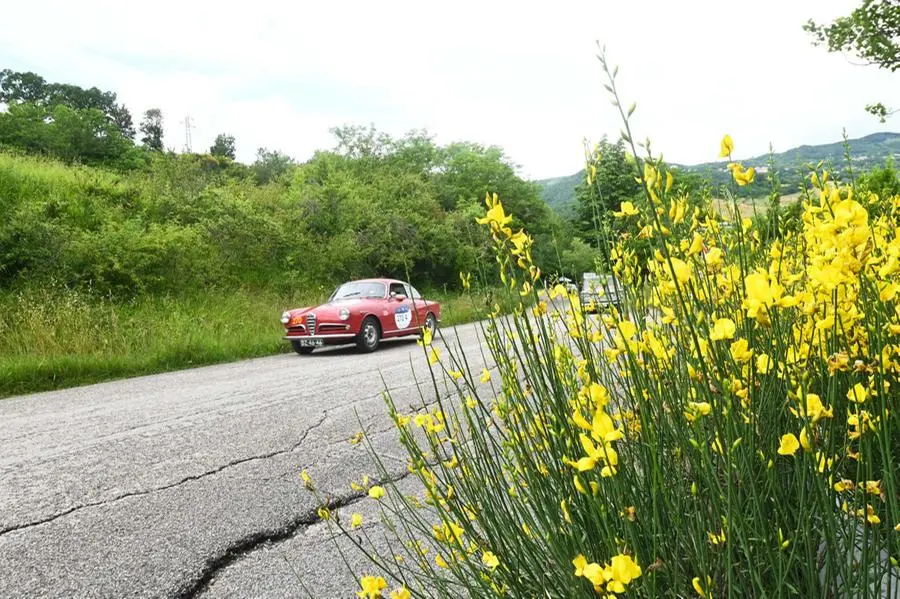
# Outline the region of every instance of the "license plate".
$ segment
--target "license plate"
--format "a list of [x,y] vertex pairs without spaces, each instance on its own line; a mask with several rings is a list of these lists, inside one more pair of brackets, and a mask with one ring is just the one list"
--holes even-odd
[[300,346],[307,347],[318,347],[324,345],[324,339],[299,339]]

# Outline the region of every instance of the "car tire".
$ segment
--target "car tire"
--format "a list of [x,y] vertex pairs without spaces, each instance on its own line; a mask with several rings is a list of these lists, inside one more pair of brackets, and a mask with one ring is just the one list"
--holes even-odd
[[[427,329],[431,331],[432,337],[433,337],[437,330],[437,320],[433,313],[429,312],[426,317],[425,322],[423,327],[423,331]],[[420,338],[422,335],[420,333]]]
[[362,323],[356,342],[357,347],[359,350],[367,353],[372,352],[377,348],[380,342],[381,332],[377,319],[369,315]]
[[307,346],[301,346],[298,341],[291,341],[292,347],[297,354],[303,355],[307,355],[312,353],[315,347]]

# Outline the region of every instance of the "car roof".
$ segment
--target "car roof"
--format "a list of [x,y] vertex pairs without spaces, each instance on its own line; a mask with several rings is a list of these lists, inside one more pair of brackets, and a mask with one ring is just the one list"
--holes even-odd
[[403,281],[398,279],[382,278],[367,278],[365,279],[359,279],[348,281],[346,281],[342,284],[353,283],[383,283],[387,284],[394,283],[399,283],[408,284]]

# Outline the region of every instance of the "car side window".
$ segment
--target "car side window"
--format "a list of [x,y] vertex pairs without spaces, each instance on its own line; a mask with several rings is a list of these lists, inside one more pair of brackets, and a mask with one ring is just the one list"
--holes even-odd
[[422,296],[420,294],[414,287],[410,286],[407,287],[411,290],[411,297],[414,299],[421,299]]
[[393,294],[403,295],[409,297],[405,289],[403,284],[397,283],[392,283],[390,286],[390,293]]

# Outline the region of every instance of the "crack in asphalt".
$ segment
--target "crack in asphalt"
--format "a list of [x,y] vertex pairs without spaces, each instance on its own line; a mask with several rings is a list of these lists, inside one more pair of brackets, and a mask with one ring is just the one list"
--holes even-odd
[[[177,487],[183,484],[217,474],[229,468],[253,461],[267,459],[295,451],[305,440],[311,432],[322,425],[332,413],[357,406],[340,406],[323,411],[322,416],[318,421],[305,430],[299,439],[288,448],[237,459],[207,471],[198,474],[187,476],[175,482],[158,487],[127,492],[108,499],[80,504],[40,519],[0,528],[0,536],[13,532],[38,526],[48,523],[81,510],[106,505],[130,498],[143,496]],[[416,385],[414,383],[386,389],[389,392],[401,390]],[[382,391],[377,394],[362,401],[371,401],[380,398]],[[393,423],[384,430],[374,431],[377,433],[386,432],[392,428]],[[339,440],[331,444],[336,444],[347,440]]]
[[[345,495],[329,498],[324,505],[308,510],[281,526],[267,530],[254,532],[239,539],[219,554],[207,560],[197,577],[174,595],[172,599],[195,599],[205,592],[218,574],[240,560],[265,546],[292,538],[302,531],[322,522],[318,514],[319,507],[326,507],[331,511],[352,505],[368,496],[366,491],[354,491]],[[407,468],[373,483],[377,485],[394,484],[403,480],[412,474]],[[388,432],[397,425],[391,420],[385,428],[374,431],[364,427],[364,431],[367,436]],[[426,408],[437,401],[436,400],[426,402],[417,409]],[[344,439],[331,444],[348,442]],[[402,387],[416,386],[416,382]]]
[[175,482],[159,487],[128,492],[109,499],[77,505],[65,510],[41,519],[15,525],[0,529],[0,536],[16,531],[42,525],[84,509],[111,504],[128,498],[142,496],[174,488],[191,481],[195,481],[221,472],[232,467],[253,461],[267,459],[295,451],[305,440],[310,432],[322,425],[327,419],[330,411],[326,410],[318,421],[305,430],[299,439],[288,448],[237,459],[207,471],[198,474],[187,476]]
[[[368,496],[366,491],[354,491],[346,495],[330,498],[323,505],[308,510],[280,526],[266,530],[254,532],[239,539],[219,554],[207,560],[197,577],[173,595],[173,599],[194,599],[206,591],[211,583],[220,572],[239,560],[264,546],[291,538],[300,532],[323,521],[317,514],[319,507],[325,507],[332,511],[352,505]],[[374,483],[380,485],[398,482],[413,474],[406,469]]]
[[[339,406],[331,409],[324,410],[319,421],[307,428],[297,441],[287,448],[234,460],[210,470],[197,474],[188,476],[169,484],[153,488],[127,492],[108,499],[80,504],[43,518],[9,526],[0,529],[0,536],[13,532],[38,526],[48,523],[81,510],[111,504],[129,498],[142,496],[174,488],[186,483],[204,478],[221,472],[229,468],[249,462],[258,460],[267,459],[295,451],[313,430],[321,426],[328,418],[331,413],[356,406]],[[389,392],[401,390],[416,385],[414,383],[386,389]],[[371,401],[381,397],[382,391],[377,394],[362,401]],[[332,443],[346,442],[346,439]],[[387,432],[388,428],[383,431],[375,432]]]

